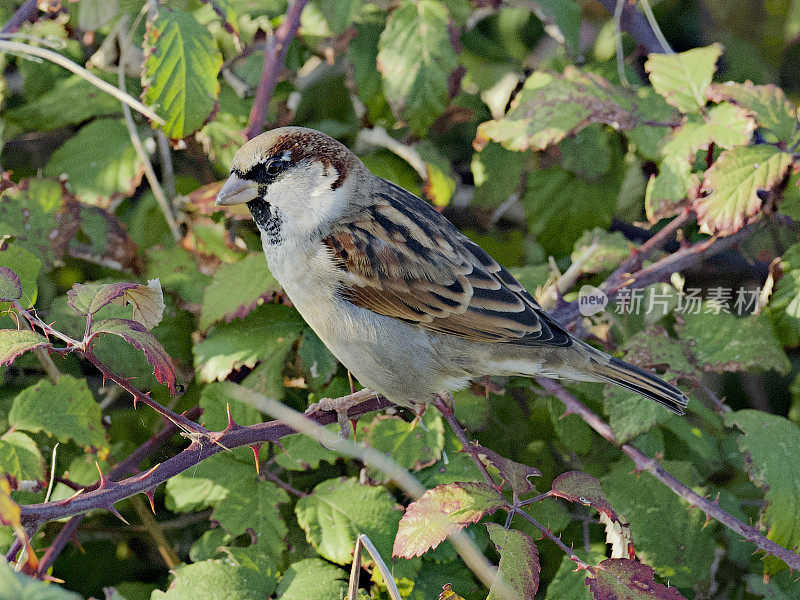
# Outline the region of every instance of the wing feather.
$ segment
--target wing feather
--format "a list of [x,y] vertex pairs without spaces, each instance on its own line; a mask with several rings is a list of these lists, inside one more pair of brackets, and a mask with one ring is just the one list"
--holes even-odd
[[380,314],[400,319],[430,330],[459,336],[467,339],[527,345],[570,346],[574,342],[572,336],[543,311],[529,293],[503,268],[476,244],[464,236],[448,221],[423,201],[392,183],[381,180],[375,195],[379,202],[361,208],[358,216],[336,227],[324,241],[343,274],[341,295],[352,303]]

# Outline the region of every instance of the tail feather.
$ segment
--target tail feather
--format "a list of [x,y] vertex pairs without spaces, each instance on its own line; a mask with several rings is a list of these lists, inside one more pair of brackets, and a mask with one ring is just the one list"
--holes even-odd
[[683,408],[688,404],[689,400],[687,396],[677,388],[658,377],[640,368],[613,357],[606,361],[592,359],[593,373],[600,379],[620,386],[658,403],[675,413],[681,415],[685,414]]

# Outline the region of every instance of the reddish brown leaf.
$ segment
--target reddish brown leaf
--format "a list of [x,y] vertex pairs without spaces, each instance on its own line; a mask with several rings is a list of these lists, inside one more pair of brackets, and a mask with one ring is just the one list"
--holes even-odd
[[449,535],[462,529],[468,524],[477,522],[484,516],[492,513],[506,503],[502,495],[487,484],[481,483],[455,483],[440,485],[424,493],[422,497],[410,504],[400,522],[393,549],[393,556],[412,558],[423,554],[429,550],[436,547]]
[[487,600],[507,600],[510,591],[512,598],[522,600],[533,600],[538,588],[540,569],[538,550],[532,538],[524,532],[512,529],[506,530],[501,525],[494,523],[487,523],[486,525],[491,539],[501,557],[498,569],[497,577],[490,590]]
[[108,333],[122,337],[136,348],[143,351],[147,360],[154,368],[154,375],[159,382],[167,385],[171,394],[175,394],[176,380],[176,374],[170,357],[156,338],[148,331],[146,327],[137,321],[124,319],[106,319],[94,323],[91,330],[92,337],[99,334]]
[[676,588],[654,582],[653,569],[645,564],[629,559],[607,559],[595,567],[590,566],[588,570],[593,575],[586,578],[586,582],[595,600],[650,600],[654,599],[669,600],[686,600]]
[[35,332],[27,330],[0,330],[0,365],[9,365],[20,355],[33,349],[49,345],[48,340],[43,336]]
[[22,286],[19,278],[16,273],[9,268],[4,266],[0,266],[0,302],[12,302],[19,299],[22,295]]

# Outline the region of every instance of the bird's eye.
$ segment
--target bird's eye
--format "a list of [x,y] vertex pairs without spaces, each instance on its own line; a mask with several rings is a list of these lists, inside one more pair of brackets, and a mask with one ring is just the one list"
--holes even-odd
[[269,175],[274,176],[278,175],[285,169],[286,163],[282,160],[278,158],[270,159],[266,164],[266,171]]

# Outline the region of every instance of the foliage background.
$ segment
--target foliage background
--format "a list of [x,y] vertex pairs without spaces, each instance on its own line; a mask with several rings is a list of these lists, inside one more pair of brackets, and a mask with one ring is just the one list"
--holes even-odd
[[[312,400],[349,394],[347,374],[288,304],[266,269],[256,231],[244,211],[216,212],[212,201],[244,133],[289,123],[324,130],[354,149],[373,172],[427,198],[563,317],[571,317],[580,284],[620,283],[617,267],[656,267],[639,280],[671,300],[658,315],[601,315],[582,323],[583,333],[615,354],[678,379],[692,399],[687,418],[677,418],[624,392],[587,384],[564,387],[609,423],[617,440],[658,459],[680,481],[791,551],[800,543],[800,385],[797,346],[800,339],[800,196],[797,185],[800,2],[787,0],[662,0],[652,8],[667,40],[683,57],[648,57],[647,32],[625,7],[620,38],[603,2],[549,0],[536,3],[448,0],[272,2],[170,0],[153,7],[137,0],[49,2],[19,29],[24,43],[49,46],[116,86],[122,48],[125,89],[165,118],[161,127],[134,112],[134,127],[167,200],[166,215],[134,144],[119,101],[57,65],[2,53],[0,263],[21,277],[23,306],[71,337],[83,335],[84,319],[71,310],[67,293],[77,283],[161,280],[166,312],[152,332],[172,359],[180,393],[173,395],[143,354],[120,338],[98,337],[93,351],[104,364],[177,413],[200,406],[205,428],[224,429],[226,404],[240,426],[263,422],[266,415],[233,397],[225,379],[303,411]],[[381,474],[297,435],[261,449],[261,475],[257,475],[249,448],[214,455],[155,489],[152,514],[140,495],[115,504],[127,524],[101,509],[90,511],[48,572],[64,585],[33,584],[0,564],[3,587],[29,585],[30,597],[219,598],[341,598],[356,533],[367,532],[387,561],[407,497]],[[458,394],[455,413],[472,440],[541,472],[535,488],[544,493],[561,473],[578,470],[599,478],[608,504],[630,524],[636,556],[687,598],[800,598],[785,565],[682,500],[650,474],[636,474],[629,458],[555,398],[524,379]],[[0,402],[0,468],[10,476],[13,500],[23,506],[44,501],[56,441],[53,500],[64,499],[109,471],[162,429],[161,419],[73,353],[51,365],[29,352],[3,368]],[[427,486],[483,479],[442,417],[432,408],[413,432],[406,414],[370,414],[359,421],[357,439],[387,453]],[[392,562],[403,597],[434,600],[447,582],[463,599],[484,598],[487,592],[446,542],[420,558]],[[525,508],[593,566],[607,556],[606,535],[594,508],[549,497]],[[590,598],[585,572],[533,526],[516,516],[512,526],[535,538],[541,572],[537,598]],[[706,303],[698,316],[676,313],[678,290],[700,287],[706,300],[719,288],[765,288],[754,314],[731,316]],[[285,49],[285,67],[266,90],[265,43],[272,32],[286,36],[294,23],[300,27]],[[184,449],[186,438],[172,434],[140,466],[143,472]],[[64,524],[50,521],[31,538],[40,559]],[[482,523],[467,527],[469,535],[496,562],[496,540]],[[644,255],[645,265],[624,262],[665,225],[672,234]],[[365,571],[360,584],[374,598],[388,598],[384,585]],[[109,303],[96,317],[131,319],[131,308]],[[4,302],[0,328],[17,329],[19,316]],[[0,23],[10,20],[21,3],[0,3]],[[781,87],[707,86],[712,79]],[[0,546],[11,548],[13,530],[0,529]],[[706,258],[705,242],[725,251]]]

